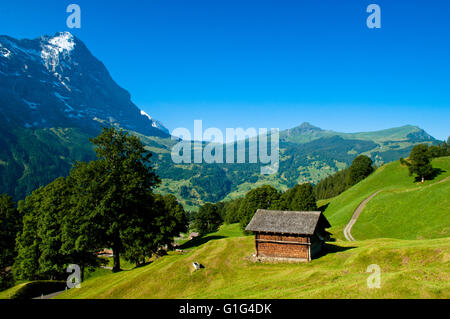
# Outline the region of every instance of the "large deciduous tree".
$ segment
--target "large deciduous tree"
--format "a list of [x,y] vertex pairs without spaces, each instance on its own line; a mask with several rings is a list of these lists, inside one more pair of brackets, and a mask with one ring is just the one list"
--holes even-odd
[[431,164],[431,158],[430,153],[428,149],[428,144],[421,144],[414,146],[409,156],[409,171],[410,175],[416,174],[423,184],[425,179],[430,177],[433,173],[433,168]]
[[303,211],[316,211],[317,209],[316,199],[314,194],[312,185],[308,183],[303,184],[299,184],[288,190],[280,196],[280,199],[274,203],[270,208],[278,210]]
[[98,160],[87,163],[80,162],[76,164],[67,178],[60,178],[46,186],[35,191],[19,205],[19,210],[23,216],[23,229],[16,240],[16,249],[18,253],[13,269],[18,279],[60,279],[66,276],[65,269],[69,263],[81,266],[82,281],[86,267],[98,266],[103,262],[94,254],[103,248],[112,248],[114,256],[113,271],[120,271],[120,256],[123,255],[127,260],[139,263],[163,246],[168,246],[173,242],[173,237],[186,230],[187,218],[183,208],[172,195],[164,196],[153,194],[153,188],[160,182],[150,165],[151,153],[147,152],[138,138],[112,128],[104,129],[98,137],[92,140],[96,147]]
[[231,201],[227,202],[226,201],[225,209],[225,213],[224,222],[228,224],[237,223],[239,222],[239,210],[241,203],[242,205],[243,198],[237,198]]
[[131,219],[129,226],[124,233],[125,234],[123,242],[124,246],[124,258],[139,265],[145,261],[145,257],[157,253],[162,249],[166,248],[170,249],[173,243],[174,237],[187,230],[188,223],[188,219],[183,207],[177,200],[175,196],[171,195],[149,194],[149,200],[144,203],[138,215]]
[[67,179],[72,191],[70,198],[70,206],[69,210],[65,212],[61,232],[62,242],[61,253],[70,256],[70,262],[79,265],[81,269],[81,280],[83,281],[86,268],[91,267],[99,266],[102,260],[98,258],[95,253],[104,248],[105,236],[105,228],[100,210],[100,205],[103,192],[103,163],[98,161],[93,161],[88,163],[80,162],[75,165]]
[[102,192],[101,198],[95,211],[102,216],[101,221],[105,231],[105,240],[107,245],[113,249],[114,259],[113,271],[120,271],[120,255],[124,250],[124,240],[128,242],[129,237],[134,235],[132,229],[136,223],[136,219],[145,220],[149,214],[147,203],[153,200],[152,189],[158,184],[159,180],[150,164],[151,153],[145,149],[141,141],[135,136],[130,136],[124,131],[119,131],[114,128],[104,129],[99,136],[91,140],[95,146],[95,150],[102,170],[101,178],[98,182]]
[[173,238],[188,230],[188,223],[189,223],[187,215],[182,205],[179,203],[174,195],[169,194],[164,196],[157,195],[156,199],[163,205],[163,208],[156,223],[159,229],[158,233],[160,237],[159,241],[159,245],[162,246],[166,245],[170,247],[173,242]]
[[61,234],[61,230],[65,215],[67,214],[71,207],[70,199],[72,194],[66,179],[61,177],[51,183],[44,188],[37,212],[38,212],[37,220],[38,222],[36,235],[39,239],[39,257],[38,261],[39,267],[37,273],[41,278],[48,278],[53,280],[60,279],[61,274],[63,274],[65,270],[67,262],[67,256],[61,253],[61,248],[63,241]]
[[7,195],[0,195],[0,289],[6,288],[11,285],[13,281],[12,278],[10,268],[13,265],[15,256],[15,240],[17,235],[20,231],[22,222],[21,217],[11,197]]
[[193,225],[196,230],[201,234],[211,233],[217,230],[223,221],[217,206],[211,203],[207,203],[200,207],[199,211],[195,215]]
[[39,279],[38,275],[39,267],[39,260],[40,252],[39,248],[41,241],[38,235],[38,229],[41,209],[40,209],[44,194],[44,187],[41,187],[28,196],[24,201],[20,203],[18,208],[20,213],[23,217],[23,227],[21,233],[17,236],[16,245],[17,256],[14,263],[13,269],[14,277],[17,279],[32,280]]
[[251,220],[257,209],[267,209],[280,198],[280,193],[273,187],[269,185],[264,185],[260,187],[255,189],[254,189],[247,193],[239,208],[239,216],[241,228],[245,230],[245,228]]
[[13,268],[16,278],[28,280],[41,279],[62,279],[66,277],[65,270],[69,264],[80,264],[83,279],[86,266],[96,266],[100,264],[94,253],[100,242],[97,240],[99,232],[93,230],[97,225],[82,209],[83,198],[75,195],[73,179],[58,178],[50,184],[35,191],[19,205],[19,210],[23,216],[23,230],[17,238],[16,247],[18,254]]
[[370,175],[374,171],[373,164],[372,160],[368,157],[364,155],[358,155],[353,161],[350,167],[349,166],[349,171],[347,177],[347,184],[350,186],[354,185],[361,181]]

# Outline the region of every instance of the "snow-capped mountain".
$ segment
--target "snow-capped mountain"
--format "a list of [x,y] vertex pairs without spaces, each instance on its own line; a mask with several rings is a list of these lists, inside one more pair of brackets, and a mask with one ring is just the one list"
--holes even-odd
[[140,114],[146,117],[152,122],[152,126],[165,132],[168,134],[170,134],[168,129],[159,121],[154,119],[144,111],[142,109]]
[[53,37],[45,36],[32,40],[17,40],[7,36],[0,36],[0,119],[12,125],[30,128],[57,127],[71,127],[98,128],[101,124],[106,125],[114,124],[124,129],[135,131],[146,135],[159,136],[169,136],[168,130],[160,122],[153,119],[134,104],[128,92],[116,84],[103,64],[95,58],[81,41],[68,32],[58,33]]

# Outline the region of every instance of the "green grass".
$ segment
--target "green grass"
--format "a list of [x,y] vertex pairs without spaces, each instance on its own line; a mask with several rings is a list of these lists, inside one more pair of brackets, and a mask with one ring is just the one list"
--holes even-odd
[[[128,261],[121,257],[120,260],[120,265],[122,270],[126,270],[130,269],[135,268],[136,264]],[[114,263],[112,256],[107,258],[108,262],[107,267],[113,267]]]
[[335,197],[333,197],[333,198],[317,200],[317,206],[319,209],[320,210],[328,205]]
[[184,250],[198,247],[207,242],[211,240],[226,238],[238,237],[245,236],[244,232],[243,232],[238,223],[234,224],[225,224],[220,226],[217,232],[207,234],[201,237],[195,238],[192,240],[185,240],[179,243],[182,245],[179,248]]
[[[351,232],[358,241],[352,242],[340,241],[326,245],[326,254],[308,263],[293,264],[281,263],[253,263],[247,258],[254,253],[254,236],[244,236],[238,224],[224,225],[216,232],[185,243],[181,247],[185,253],[172,252],[148,265],[115,273],[104,273],[91,276],[83,284],[81,289],[74,289],[61,294],[56,298],[92,298],[96,299],[131,298],[305,298],[450,298],[450,244],[449,231],[450,157],[434,159],[433,166],[444,171],[433,180],[415,184],[413,177],[408,176],[408,170],[397,162],[383,166],[365,180],[333,199],[318,202],[320,206],[329,204],[325,213],[333,226],[331,230],[339,240],[343,238],[342,231],[356,208],[363,200],[380,189],[384,190],[369,202]],[[371,289],[367,288],[367,266],[377,264],[381,269],[381,289]],[[193,272],[192,262],[200,262],[206,268]],[[0,297],[8,297],[8,291],[0,293]]]
[[86,271],[85,276],[85,280],[102,276],[110,274],[112,271],[108,269],[100,268],[96,268],[94,269],[90,269]]
[[244,233],[240,227],[241,226],[237,223],[235,224],[225,224],[221,226],[217,232],[206,235],[209,236],[214,236],[233,237],[238,237],[245,236]]
[[436,238],[449,236],[450,216],[449,188],[450,164],[450,157],[436,158],[432,163],[434,168],[439,168],[444,171],[434,179],[423,184],[414,182],[414,177],[409,176],[407,168],[401,165],[398,161],[380,167],[375,173],[330,201],[325,213],[332,226],[330,230],[337,239],[344,239],[342,231],[350,219],[354,211],[362,201],[380,189],[384,190],[371,200],[364,210],[352,230],[352,235],[357,239],[364,239],[386,237],[404,239]]
[[352,235],[356,238],[372,238],[389,237],[407,239],[416,239],[450,237],[450,180],[448,180],[441,184],[429,185],[422,188],[410,190],[393,190],[382,192],[372,200],[368,204],[352,230]]
[[[148,266],[92,279],[84,282],[81,289],[74,289],[56,297],[61,299],[70,298],[199,298],[450,298],[450,239],[440,239],[413,241],[379,239],[356,242],[345,242],[327,245],[328,254],[309,263],[291,264],[280,263],[276,264],[254,263],[246,259],[254,252],[254,239],[250,236],[218,239],[213,239],[197,247],[186,254],[172,254],[159,259]],[[381,289],[369,289],[366,282],[369,275],[366,271],[370,264],[378,264],[381,268]],[[191,264],[195,261],[200,263],[206,267],[194,273]]]

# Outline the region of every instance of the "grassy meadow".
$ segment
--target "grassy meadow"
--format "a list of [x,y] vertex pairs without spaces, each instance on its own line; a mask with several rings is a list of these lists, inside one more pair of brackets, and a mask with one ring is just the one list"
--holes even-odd
[[[183,241],[182,252],[175,251],[144,266],[135,269],[132,264],[124,263],[122,272],[114,273],[104,268],[88,273],[81,289],[73,289],[55,297],[60,299],[79,298],[109,299],[121,298],[326,298],[450,298],[450,239],[449,235],[450,219],[450,157],[433,159],[433,167],[442,170],[434,180],[418,183],[408,173],[408,169],[397,162],[384,165],[366,179],[333,199],[319,201],[318,205],[325,207],[325,214],[332,225],[331,231],[336,241],[327,243],[323,255],[308,263],[254,263],[248,259],[254,252],[254,238],[243,233],[238,224],[224,225],[217,232],[189,241]],[[355,242],[345,242],[342,231],[357,207],[363,200],[379,189],[383,191],[368,203],[352,230]],[[371,274],[366,269],[372,263],[381,267],[381,288],[369,289],[366,282]],[[22,284],[0,293],[0,298],[8,298],[25,284]],[[194,272],[192,262],[201,263],[205,267]]]
[[[327,254],[308,263],[293,264],[279,263],[253,263],[247,259],[254,251],[254,241],[252,236],[228,237],[239,234],[239,225],[229,225],[217,233],[197,241],[198,246],[190,246],[183,254],[173,253],[157,260],[147,266],[94,278],[85,282],[81,289],[74,289],[60,295],[57,298],[186,298],[388,298],[450,298],[450,239],[416,240],[399,240],[381,239],[327,244],[326,249]],[[365,271],[370,264],[378,264],[381,268],[381,289],[371,289],[367,288],[367,278],[371,275]],[[191,262],[200,262],[205,268],[194,272]]]
[[[439,238],[449,236],[450,216],[450,157],[435,158],[432,163],[433,167],[441,169],[441,173],[432,180],[426,181],[422,184],[414,182],[414,177],[409,176],[407,167],[401,165],[399,161],[387,164],[379,168],[369,177],[331,200],[325,210],[325,214],[332,226],[330,230],[337,239],[344,239],[343,230],[355,210],[361,202],[372,194],[381,189],[382,191],[370,201],[362,213],[352,230],[352,234],[356,240],[375,238],[391,238],[406,239]],[[322,205],[328,204],[323,200]]]

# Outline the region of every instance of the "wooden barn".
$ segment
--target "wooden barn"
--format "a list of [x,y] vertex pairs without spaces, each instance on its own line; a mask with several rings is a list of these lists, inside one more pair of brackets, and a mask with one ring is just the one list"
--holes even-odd
[[282,211],[265,210],[259,209],[254,216],[246,228],[247,231],[251,231],[255,233],[256,258],[287,259],[291,259],[301,261],[309,261],[317,255],[321,250],[325,241],[329,239],[329,234],[325,229],[331,227],[325,216],[320,212]]

